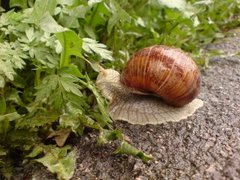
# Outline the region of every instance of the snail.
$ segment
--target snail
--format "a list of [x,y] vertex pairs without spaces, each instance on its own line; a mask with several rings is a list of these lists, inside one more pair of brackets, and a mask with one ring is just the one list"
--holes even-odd
[[122,120],[134,124],[159,124],[171,121],[176,122],[191,116],[195,111],[203,105],[203,101],[196,98],[199,93],[201,78],[200,72],[194,61],[185,53],[179,49],[162,45],[156,45],[151,47],[143,48],[134,54],[127,63],[121,74],[112,69],[104,69],[102,68],[97,78],[96,83],[105,98],[109,100],[109,114],[113,120]]

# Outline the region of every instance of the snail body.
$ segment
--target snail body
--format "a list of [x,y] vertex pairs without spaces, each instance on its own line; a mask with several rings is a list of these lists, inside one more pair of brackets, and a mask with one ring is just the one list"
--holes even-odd
[[160,97],[167,103],[174,106],[182,106],[190,102],[198,95],[200,87],[200,73],[194,61],[189,57],[185,53],[178,49],[165,46],[154,46],[142,49],[135,54],[128,62],[121,75],[121,81],[125,86],[144,92],[149,92]]
[[203,101],[195,98],[199,94],[200,82],[200,73],[194,61],[182,51],[178,49],[165,46],[158,45],[142,49],[133,55],[126,65],[121,74],[112,69],[101,69],[96,82],[104,97],[106,97],[109,101],[109,113],[113,120],[123,120],[135,124],[159,124],[171,121],[177,122],[178,121],[192,115],[195,111],[203,105]]

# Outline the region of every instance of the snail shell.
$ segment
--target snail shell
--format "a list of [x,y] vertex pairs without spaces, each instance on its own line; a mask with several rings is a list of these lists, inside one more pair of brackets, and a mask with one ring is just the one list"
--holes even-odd
[[153,46],[139,50],[128,62],[121,75],[121,81],[124,85],[128,87],[139,91],[144,92],[152,93],[160,97],[167,103],[174,106],[182,106],[190,102],[198,95],[200,87],[200,73],[194,61],[182,51],[180,49],[172,48],[165,46],[161,45]]
[[[128,62],[121,75],[116,71],[112,69],[105,69],[101,68],[100,72],[97,78],[96,84],[101,91],[104,97],[109,100],[109,104],[108,111],[113,120],[123,120],[133,124],[158,124],[165,123],[170,121],[177,122],[190,116],[199,108],[203,105],[203,101],[199,99],[195,98],[199,92],[200,80],[200,74],[194,62],[183,52],[181,50],[164,46],[152,46],[138,51]],[[154,94],[155,96],[147,96],[150,94]]]

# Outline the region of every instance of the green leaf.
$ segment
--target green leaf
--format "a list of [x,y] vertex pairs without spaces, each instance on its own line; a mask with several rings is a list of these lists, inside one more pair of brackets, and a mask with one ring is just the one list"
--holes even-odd
[[0,115],[5,113],[6,109],[6,101],[4,97],[2,96],[0,96]]
[[99,55],[100,55],[101,58],[113,61],[115,59],[112,56],[112,52],[106,49],[107,48],[106,45],[102,44],[103,43],[98,43],[96,40],[88,38],[84,38],[83,41],[83,50],[87,52],[87,53],[91,53],[91,54],[95,53]]
[[15,72],[12,65],[9,61],[5,61],[5,62],[0,60],[1,65],[0,69],[0,73],[4,74],[8,79],[12,81],[14,80],[14,76]]
[[11,7],[9,8],[18,7],[19,7],[23,9],[27,8],[27,0],[23,1],[24,0],[10,0],[9,6]]
[[57,23],[51,15],[47,12],[41,19],[39,25],[41,29],[48,33],[54,33],[61,32],[65,30],[65,28],[64,28]]
[[113,14],[110,19],[109,19],[107,28],[108,34],[111,34],[113,28],[120,20],[122,23],[126,22],[130,22],[131,18],[131,16],[123,9],[121,7],[115,0],[110,0],[110,8]]
[[[92,91],[92,92],[95,96],[98,104],[99,111],[101,112],[102,118],[96,118],[97,121],[98,119],[98,123],[103,127],[107,126],[111,128],[111,124],[109,124],[113,121],[110,118],[110,117],[106,109],[105,103],[103,102],[105,102],[102,97],[99,93],[97,89],[93,83],[87,75],[86,77],[87,83],[82,81],[82,80],[79,79],[79,82]],[[93,115],[95,114],[93,113],[92,113]],[[101,114],[97,115],[100,116],[100,115]]]
[[19,91],[18,93],[17,89],[12,89],[8,91],[6,95],[6,100],[10,102],[15,103],[18,105],[22,106],[26,106],[25,105],[22,101],[19,95]]
[[76,157],[76,151],[74,150],[67,152],[69,151],[71,147],[70,146],[66,146],[62,148],[52,147],[48,149],[45,150],[47,150],[45,155],[41,158],[35,160],[40,163],[41,163],[48,168],[49,171],[53,173],[56,173],[59,179],[65,179],[67,180],[72,178],[76,164],[76,160],[75,155]]
[[48,13],[51,15],[53,15],[57,4],[57,0],[36,0],[34,4],[33,10],[30,17],[33,22],[37,24],[38,24],[44,15]]
[[9,113],[4,115],[0,115],[0,122],[5,120],[12,121],[16,120],[17,119],[21,118],[21,114],[20,116],[17,112],[11,112],[13,113]]
[[80,86],[79,85],[74,82],[76,82],[79,80],[73,76],[66,74],[61,74],[61,76],[59,80],[61,84],[65,91],[70,92],[76,95],[81,97],[82,95],[81,91],[79,89],[82,87]]
[[17,74],[14,76],[14,81],[12,83],[15,87],[20,88],[24,88],[26,86],[26,82],[24,78],[23,80],[23,77]]
[[91,7],[95,4],[102,2],[104,0],[89,0],[88,3],[89,6]]
[[121,145],[120,146],[114,153],[119,154],[128,154],[133,156],[136,157],[140,158],[142,161],[147,162],[153,159],[154,158],[150,155],[148,155],[137,149],[125,141],[122,141]]
[[[22,69],[26,63],[25,63],[24,59],[27,58],[27,57],[19,46],[21,46],[17,43],[6,43],[8,42],[1,43],[0,41],[0,65],[1,63],[0,70],[0,75],[2,76],[6,76],[9,80],[13,81],[14,79],[14,75],[16,74],[15,69]],[[2,84],[3,86],[3,81]]]
[[[98,1],[100,2],[95,1],[96,3],[89,4],[90,8],[92,9],[92,13],[91,13],[89,18],[90,19],[86,18],[88,22],[88,23],[84,24],[90,26],[88,27],[93,29],[90,31],[96,31],[94,30],[98,28],[96,27],[103,25],[105,26],[110,15],[110,9],[104,1]],[[91,2],[90,0],[88,3]],[[86,33],[88,33],[87,31]]]
[[64,114],[60,116],[59,122],[61,127],[66,128],[71,128],[71,130],[75,133],[77,133],[82,134],[83,132],[83,127],[80,121],[78,116],[70,114]]
[[35,146],[32,150],[26,157],[33,158],[37,156],[43,152],[44,150],[45,149],[41,146]]
[[162,4],[167,6],[171,8],[184,9],[186,5],[186,0],[159,0],[160,4],[161,2]]
[[97,130],[101,129],[100,123],[95,121],[95,120],[88,116],[84,115],[79,115],[79,118],[82,124],[86,127],[92,128],[93,129],[97,129]]
[[109,142],[110,141],[118,139],[119,140],[123,140],[123,136],[121,132],[118,130],[117,129],[113,130],[101,129],[100,132],[100,134],[98,138],[98,143],[101,144],[105,144]]
[[57,33],[56,34],[56,35],[61,44],[63,48],[63,50],[61,54],[60,67],[69,66],[70,62],[71,61],[70,56],[74,55],[75,56],[82,57],[81,51],[82,47],[82,39],[78,37],[78,35],[73,31],[63,31],[65,32]]
[[69,74],[80,78],[84,78],[85,77],[79,70],[77,66],[73,64],[68,64],[70,65],[66,67],[62,67],[59,71],[62,73]]
[[64,104],[62,103],[64,103],[64,99],[62,89],[59,87],[53,91],[49,99],[49,104],[52,105],[53,105],[53,106],[56,110],[60,111]]
[[47,110],[34,110],[28,114],[23,118],[17,121],[16,126],[18,128],[27,128],[31,127],[31,128],[44,126],[45,125],[50,124],[58,120],[59,116],[59,113],[55,111]]
[[80,5],[70,9],[66,9],[67,12],[68,10],[68,15],[62,16],[63,17],[59,20],[61,24],[65,27],[72,28],[78,28],[80,27],[79,20],[81,18],[85,18],[86,13],[88,12],[89,8],[88,6]]
[[56,89],[58,84],[59,77],[56,75],[50,75],[46,77],[45,77],[42,82],[42,84],[37,87],[36,86],[37,92],[35,93],[36,99],[36,101],[43,101],[51,95],[52,91]]

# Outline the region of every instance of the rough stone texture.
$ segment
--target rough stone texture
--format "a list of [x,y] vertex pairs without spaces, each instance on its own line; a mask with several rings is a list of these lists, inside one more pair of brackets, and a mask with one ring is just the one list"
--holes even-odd
[[[144,151],[153,155],[154,160],[148,164],[144,164],[141,160],[129,156],[119,155],[111,155],[115,148],[115,144],[107,145],[103,147],[97,146],[96,141],[97,134],[93,132],[74,140],[77,148],[77,169],[72,180],[114,179],[129,180],[134,179],[138,180],[159,179],[179,179],[183,180],[194,179],[198,180],[205,179],[214,179],[218,180],[225,179],[240,179],[240,57],[232,56],[227,58],[214,58],[211,62],[211,67],[202,73],[202,87],[200,97],[205,103],[203,107],[197,111],[194,116],[177,123],[170,123],[159,125],[148,125],[144,126],[138,125],[132,125],[122,122],[116,122],[116,126],[121,129],[132,144]],[[240,50],[240,38],[235,37],[231,37],[222,42],[208,46],[207,49],[214,49],[223,50],[228,56]],[[36,166],[31,171],[27,170],[12,179],[56,179],[45,170],[41,170]]]
[[[98,147],[95,143],[95,135],[90,136],[80,139],[77,143],[78,154],[77,165],[77,169],[73,179],[136,179],[140,180],[153,179],[240,179],[240,57],[227,57],[223,58],[214,58],[209,69],[202,72],[202,86],[200,98],[204,100],[205,104],[195,115],[178,123],[169,123],[161,125],[148,125],[144,126],[136,125],[132,125],[122,122],[117,122],[116,126],[124,132],[132,144],[144,151],[153,155],[155,159],[147,165],[138,160],[131,157],[110,155],[114,148],[110,146],[102,147]],[[233,53],[240,50],[240,38],[233,37],[228,39],[223,43],[208,46],[208,49],[221,49],[227,53]]]

